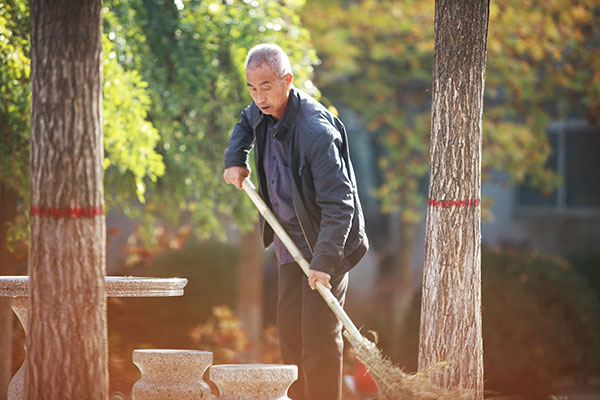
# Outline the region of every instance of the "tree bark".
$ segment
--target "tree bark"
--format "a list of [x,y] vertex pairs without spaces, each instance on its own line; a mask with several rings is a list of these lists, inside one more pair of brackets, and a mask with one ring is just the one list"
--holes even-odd
[[[8,250],[7,242],[8,238],[8,223],[13,222],[17,214],[18,197],[17,193],[6,185],[0,183],[0,275],[14,275],[16,271],[15,265],[16,261],[13,253]],[[7,297],[0,297],[0,400],[5,400],[7,397],[8,385],[12,377],[12,347],[13,325],[13,314]]]
[[426,232],[424,275],[419,348],[419,370],[442,361],[449,361],[450,365],[435,375],[436,383],[446,387],[461,387],[475,390],[473,398],[483,398],[483,362],[481,304],[480,216],[481,174],[481,141],[484,83],[489,6],[489,0],[465,1],[436,0],[432,115],[430,161],[431,167]]
[[248,351],[244,356],[248,361],[257,360],[260,355],[260,344],[262,328],[262,299],[263,275],[262,252],[260,242],[260,232],[259,225],[256,223],[252,230],[242,236],[241,242],[239,279],[238,286],[238,312],[241,324],[247,336],[250,345]]
[[101,100],[102,57],[100,0],[77,0],[51,1],[33,0],[31,7],[32,33],[31,62],[32,66],[31,167],[31,227],[29,257],[30,290],[27,347],[27,368],[25,372],[25,399],[106,399],[108,394],[106,310],[105,287],[105,225],[103,191],[103,150]]

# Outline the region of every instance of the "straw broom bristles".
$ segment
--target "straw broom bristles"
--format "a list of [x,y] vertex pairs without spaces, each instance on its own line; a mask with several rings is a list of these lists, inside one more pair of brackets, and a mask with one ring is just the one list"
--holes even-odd
[[374,343],[363,337],[358,338],[348,334],[344,331],[345,336],[352,346],[356,356],[366,367],[378,386],[378,399],[385,400],[463,400],[474,398],[473,390],[461,388],[444,388],[433,383],[432,375],[449,366],[449,363],[439,363],[429,368],[413,374],[407,374],[393,364],[389,359],[384,356]]

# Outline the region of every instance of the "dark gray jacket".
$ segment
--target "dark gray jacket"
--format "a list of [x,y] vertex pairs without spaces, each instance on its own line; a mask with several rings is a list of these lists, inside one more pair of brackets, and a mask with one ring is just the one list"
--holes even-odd
[[[363,257],[369,247],[365,232],[364,221],[353,170],[349,155],[348,141],[344,125],[340,120],[310,96],[292,87],[286,109],[275,137],[282,145],[287,154],[292,174],[292,198],[298,219],[312,254],[309,268],[335,275],[348,271]],[[256,143],[255,162],[261,196],[270,207],[263,161],[267,124],[266,117],[253,102],[242,112],[240,121],[234,127],[225,156],[225,167],[238,166],[248,167],[249,153]],[[273,239],[273,230],[261,219],[264,246],[268,247]]]

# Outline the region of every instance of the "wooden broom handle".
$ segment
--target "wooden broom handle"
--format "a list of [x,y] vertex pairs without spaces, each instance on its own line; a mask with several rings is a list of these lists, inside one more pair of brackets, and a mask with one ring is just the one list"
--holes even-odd
[[[242,187],[255,205],[260,213],[269,224],[308,278],[310,266],[307,261],[266,204],[257,192],[253,184],[249,178],[245,178],[242,183]],[[316,285],[317,290],[330,308],[342,323],[347,332],[354,340],[359,341],[363,339],[360,332],[344,310],[338,301],[328,288],[317,280]]]

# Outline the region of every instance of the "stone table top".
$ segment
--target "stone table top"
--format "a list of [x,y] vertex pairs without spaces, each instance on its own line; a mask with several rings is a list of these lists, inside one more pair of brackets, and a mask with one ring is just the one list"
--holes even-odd
[[[184,287],[187,285],[187,279],[183,278],[166,278],[144,277],[120,276],[106,276],[106,293],[108,297],[159,297],[182,296]],[[15,297],[25,297],[29,295],[29,276],[23,275],[21,276],[0,276],[0,296]]]

